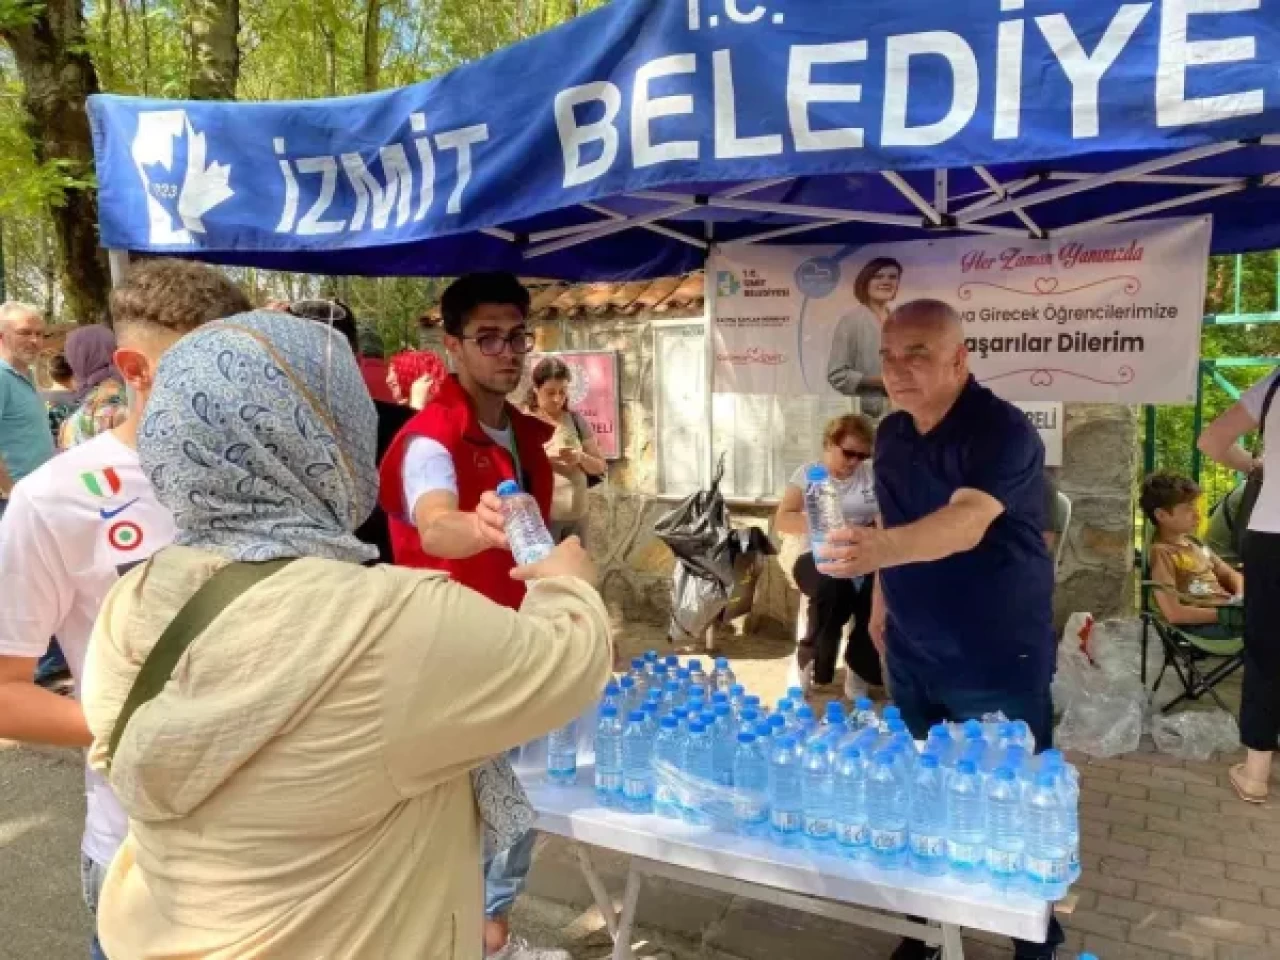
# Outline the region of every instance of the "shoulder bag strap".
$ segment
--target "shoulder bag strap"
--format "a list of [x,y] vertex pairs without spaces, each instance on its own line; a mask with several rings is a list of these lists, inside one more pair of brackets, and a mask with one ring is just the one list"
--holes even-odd
[[257,563],[237,562],[222,568],[200,587],[177,613],[150,651],[137,676],[113,729],[108,748],[108,764],[112,761],[128,723],[136,711],[158,695],[164,688],[182,656],[191,644],[223,610],[249,589],[287,566],[293,559],[283,559]]
[[1280,371],[1274,377],[1265,394],[1258,425],[1259,435],[1259,449],[1264,443],[1267,417],[1278,388],[1280,388]]

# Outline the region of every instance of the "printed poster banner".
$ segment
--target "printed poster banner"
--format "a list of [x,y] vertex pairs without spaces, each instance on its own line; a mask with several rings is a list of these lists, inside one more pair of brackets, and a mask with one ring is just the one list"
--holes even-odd
[[570,351],[558,352],[531,353],[526,363],[526,381],[517,391],[513,398],[522,403],[529,389],[531,374],[541,360],[552,357],[558,358],[569,367],[571,375],[568,401],[570,409],[579,414],[591,426],[602,455],[607,461],[621,458],[620,437],[620,394],[618,382],[618,354],[614,351]]
[[978,379],[1009,400],[1138,403],[1184,403],[1194,398],[1211,223],[1206,217],[1115,226],[1043,242],[987,236],[842,248],[730,245],[719,248],[709,267],[715,282],[715,393],[859,396],[868,412],[877,412],[880,330],[883,318],[897,305],[919,298],[936,298],[952,304],[962,315],[973,371]]

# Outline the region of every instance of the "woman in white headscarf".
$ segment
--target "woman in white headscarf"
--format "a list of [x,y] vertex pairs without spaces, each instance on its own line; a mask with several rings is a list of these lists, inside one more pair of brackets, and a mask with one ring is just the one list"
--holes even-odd
[[[568,722],[600,694],[612,662],[606,611],[590,583],[595,572],[576,541],[560,546],[545,563],[515,573],[534,582],[520,612],[509,611],[433,572],[361,564],[374,554],[351,534],[368,514],[376,495],[374,408],[345,339],[314,321],[262,312],[230,318],[188,335],[162,361],[137,444],[144,468],[179,529],[178,543],[120,581],[103,608],[91,649],[83,704],[95,739],[90,761],[108,776],[130,819],[130,835],[107,876],[99,911],[100,940],[112,959],[279,957],[480,959],[482,952],[481,838],[502,838],[502,817],[519,812],[524,797],[490,758]],[[292,560],[228,604],[192,642],[161,691],[132,714],[110,756],[115,726],[144,661],[162,633],[196,591],[227,564]]]

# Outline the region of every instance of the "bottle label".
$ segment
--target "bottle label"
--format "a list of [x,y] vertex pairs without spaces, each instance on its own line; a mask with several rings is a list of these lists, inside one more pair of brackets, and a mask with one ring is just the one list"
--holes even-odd
[[804,831],[808,837],[824,840],[832,836],[832,831],[833,827],[831,818],[821,817],[805,817],[804,822]]
[[866,846],[869,841],[869,832],[865,823],[855,824],[839,822],[835,825],[837,841],[843,846],[858,847]]
[[746,824],[763,824],[768,819],[766,806],[759,800],[747,798],[740,798],[735,803],[734,807],[735,817],[738,822]]
[[1021,854],[1017,852],[1004,851],[988,848],[986,860],[987,865],[992,874],[1007,876],[1015,875],[1021,871]]
[[803,814],[799,811],[790,811],[775,809],[771,812],[771,823],[775,830],[784,833],[798,833],[802,831],[803,825]]
[[984,859],[985,847],[981,844],[966,844],[949,841],[947,845],[947,853],[949,861],[959,864],[981,864]]
[[637,778],[631,777],[625,777],[623,783],[623,794],[627,799],[638,800],[648,800],[652,795],[652,789],[649,780],[644,777]]
[[550,758],[548,765],[548,770],[551,774],[558,775],[571,775],[577,772],[576,755],[553,755]]
[[596,790],[608,793],[621,793],[623,788],[623,778],[621,773],[602,771],[597,768],[595,779]]
[[938,835],[921,835],[913,833],[910,838],[910,849],[915,856],[927,859],[941,859],[947,854],[947,842],[944,836]]
[[881,852],[893,852],[905,849],[906,843],[906,834],[904,830],[889,830],[872,828],[869,835],[869,842],[872,849]]
[[1068,863],[1066,859],[1050,858],[1036,858],[1028,856],[1025,862],[1025,867],[1027,875],[1037,882],[1050,883],[1065,883],[1068,877]]
[[661,804],[675,804],[676,800],[676,794],[674,789],[669,785],[659,784],[656,788],[654,795],[657,802]]

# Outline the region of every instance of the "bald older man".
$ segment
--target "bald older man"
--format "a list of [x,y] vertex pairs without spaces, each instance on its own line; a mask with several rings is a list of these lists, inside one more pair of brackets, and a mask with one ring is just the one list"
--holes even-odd
[[[1042,535],[1046,500],[1043,444],[1023,413],[976,382],[969,370],[960,316],[944,301],[916,300],[894,310],[883,329],[881,356],[885,386],[897,410],[882,422],[877,435],[874,463],[881,527],[843,530],[830,537],[829,560],[819,568],[833,577],[878,573],[871,627],[887,663],[891,693],[914,737],[924,739],[931,725],[946,720],[962,721],[998,711],[1029,723],[1040,750],[1050,746],[1052,734],[1051,682],[1056,655],[1052,619],[1053,565]],[[1044,943],[1016,943],[1016,956],[1025,960],[1051,960],[1063,937],[1055,919]],[[903,941],[893,960],[925,960],[939,953],[917,941]]]
[[7,302],[0,305],[0,518],[2,518],[12,489],[18,480],[33,472],[55,454],[45,405],[34,383],[33,367],[44,342],[44,321],[37,308],[21,303]]

